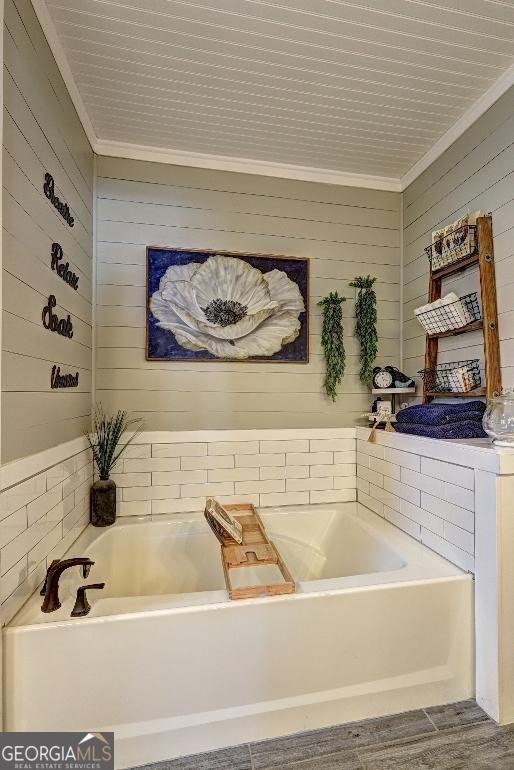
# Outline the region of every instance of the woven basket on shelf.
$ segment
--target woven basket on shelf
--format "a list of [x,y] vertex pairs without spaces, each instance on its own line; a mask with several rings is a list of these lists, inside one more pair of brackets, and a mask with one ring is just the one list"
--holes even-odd
[[480,363],[478,359],[467,360],[440,364],[433,368],[426,368],[418,371],[424,381],[425,391],[435,393],[461,393],[471,391],[481,386]]

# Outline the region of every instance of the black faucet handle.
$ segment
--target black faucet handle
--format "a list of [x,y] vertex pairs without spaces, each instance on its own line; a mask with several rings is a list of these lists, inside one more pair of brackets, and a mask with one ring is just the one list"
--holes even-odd
[[90,612],[91,608],[86,595],[86,590],[91,589],[103,589],[105,586],[105,582],[92,584],[80,586],[77,591],[76,600],[74,607],[71,613],[71,617],[82,617],[86,615]]
[[41,596],[45,596],[47,588],[48,578],[50,571],[56,564],[60,562],[60,559],[56,559],[51,562],[51,563],[47,570],[42,588],[41,587],[40,594]]

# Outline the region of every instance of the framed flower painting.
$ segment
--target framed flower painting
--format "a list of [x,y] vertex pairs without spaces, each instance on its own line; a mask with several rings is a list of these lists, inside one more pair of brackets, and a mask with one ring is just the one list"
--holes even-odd
[[176,360],[263,361],[308,363],[308,316],[309,260],[300,258],[155,247],[147,247],[147,360]]

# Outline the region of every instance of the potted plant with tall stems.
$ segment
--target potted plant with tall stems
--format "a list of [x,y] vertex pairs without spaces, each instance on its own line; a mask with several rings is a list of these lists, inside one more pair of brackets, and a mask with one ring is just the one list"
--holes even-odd
[[90,521],[93,526],[103,527],[113,524],[116,518],[116,484],[109,476],[123,453],[141,430],[143,420],[136,418],[132,418],[126,410],[120,410],[115,414],[107,416],[101,404],[95,408],[92,432],[85,434],[91,449],[99,478],[92,486],[90,498]]

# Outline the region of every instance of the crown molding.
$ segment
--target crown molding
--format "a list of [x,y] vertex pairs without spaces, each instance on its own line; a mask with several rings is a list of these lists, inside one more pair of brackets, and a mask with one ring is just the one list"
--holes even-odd
[[453,126],[444,133],[419,161],[412,166],[401,179],[401,189],[404,190],[414,181],[458,139],[463,135],[465,131],[483,115],[490,107],[514,85],[514,65],[510,66],[493,84],[486,92],[476,100]]
[[279,163],[236,157],[189,152],[99,139],[93,147],[97,155],[148,161],[183,166],[250,174],[338,185],[400,192],[400,180],[396,178],[350,173],[328,169]]
[[97,140],[97,136],[71,70],[64,50],[61,44],[46,4],[43,0],[32,0],[32,5],[65,84],[93,151]]

